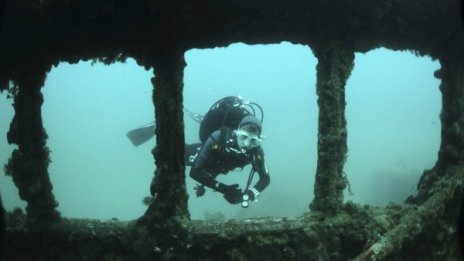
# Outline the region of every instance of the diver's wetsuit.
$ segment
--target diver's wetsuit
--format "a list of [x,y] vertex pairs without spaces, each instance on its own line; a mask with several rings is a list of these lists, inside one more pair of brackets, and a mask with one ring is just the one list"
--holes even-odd
[[[212,133],[201,148],[196,157],[190,157],[190,161],[186,156],[186,165],[192,166],[190,173],[191,177],[202,184],[216,190],[218,182],[214,179],[220,174],[226,174],[230,171],[236,168],[241,168],[251,163],[259,176],[259,180],[253,187],[259,192],[263,191],[270,183],[270,177],[265,163],[263,150],[260,146],[247,151],[239,147],[236,140],[236,136],[234,132],[228,128],[223,128]],[[188,145],[186,151],[192,152],[195,145]]]

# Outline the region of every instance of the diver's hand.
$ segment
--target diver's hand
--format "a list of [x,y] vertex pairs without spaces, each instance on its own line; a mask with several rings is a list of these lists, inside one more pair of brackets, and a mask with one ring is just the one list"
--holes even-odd
[[241,193],[239,194],[224,194],[224,198],[231,204],[237,204],[242,202],[242,195]]
[[205,189],[204,185],[197,184],[194,188],[196,196],[199,197],[203,196],[205,193]]
[[241,190],[239,189],[239,185],[237,184],[227,185],[222,183],[218,183],[217,188],[216,190],[220,192],[225,195],[228,194],[241,194]]
[[217,185],[217,190],[223,194],[224,194],[224,198],[231,204],[237,204],[241,202],[242,193],[240,189],[238,184],[226,185],[222,183],[219,183],[218,187]]

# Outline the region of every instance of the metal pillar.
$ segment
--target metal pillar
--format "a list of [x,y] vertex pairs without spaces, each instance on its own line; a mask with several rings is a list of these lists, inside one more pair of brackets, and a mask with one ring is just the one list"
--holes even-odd
[[346,160],[347,150],[347,135],[345,113],[345,85],[353,67],[354,61],[354,53],[346,49],[340,44],[332,43],[320,48],[314,49],[315,56],[318,58],[317,73],[317,88],[319,112],[318,143],[318,157],[314,192],[315,196],[313,201],[310,205],[310,209],[313,210],[334,214],[341,209],[343,202],[343,191],[346,187],[347,183],[346,179],[343,174],[343,167]]
[[15,93],[14,102],[15,115],[10,125],[10,129],[7,135],[9,144],[17,144],[18,148],[13,151],[11,157],[5,167],[7,175],[11,175],[15,184],[18,188],[20,197],[28,203],[26,210],[28,218],[32,223],[45,225],[60,220],[60,215],[56,208],[58,204],[55,200],[52,190],[52,185],[49,178],[48,171],[48,166],[50,162],[50,152],[46,144],[47,135],[43,127],[41,113],[41,108],[43,101],[43,97],[40,89],[43,85],[49,67],[37,65],[27,65],[20,69],[15,82],[17,85],[17,93]]
[[182,259],[182,255],[185,251],[189,237],[188,227],[190,218],[188,210],[188,196],[186,191],[185,178],[184,149],[185,143],[184,138],[183,109],[183,71],[185,66],[184,55],[182,51],[168,49],[156,56],[154,66],[155,76],[152,81],[154,87],[153,96],[153,101],[155,105],[156,119],[156,138],[157,144],[153,152],[157,168],[150,188],[153,200],[144,216],[139,220],[139,224],[146,225],[153,236],[153,247],[160,253],[154,253],[156,257],[168,258],[175,255],[177,259]]
[[442,111],[440,116],[441,120],[441,143],[438,161],[438,165],[440,168],[444,166],[450,166],[460,162],[464,161],[464,64],[461,59],[439,59],[442,67],[437,73],[437,76],[442,79],[440,87],[442,94]]

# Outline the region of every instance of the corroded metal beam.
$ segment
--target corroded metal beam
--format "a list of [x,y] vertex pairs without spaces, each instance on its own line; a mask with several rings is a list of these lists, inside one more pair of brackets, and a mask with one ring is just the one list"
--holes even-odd
[[456,164],[456,163],[464,161],[464,61],[460,59],[440,59],[441,69],[437,72],[437,76],[442,79],[440,87],[442,95],[442,101],[443,109],[440,116],[442,125],[441,142],[439,158],[439,165],[443,167]]
[[447,58],[440,59],[441,67],[435,74],[437,78],[441,79],[440,90],[442,94],[442,110],[440,115],[441,123],[441,142],[437,162],[432,171],[428,170],[424,172],[417,187],[419,193],[414,197],[409,198],[409,202],[419,204],[428,199],[430,187],[444,175],[448,167],[464,162],[464,61],[457,57],[452,59]]
[[351,49],[347,49],[337,41],[328,43],[320,49],[314,49],[314,53],[318,60],[317,68],[317,80],[316,87],[318,98],[319,113],[318,128],[318,155],[316,177],[314,190],[315,196],[313,201],[310,206],[311,209],[331,214],[335,214],[341,210],[343,205],[343,191],[347,185],[346,177],[344,177],[343,170],[347,155],[347,134],[345,114],[346,101],[345,100],[345,86],[348,79],[354,66],[354,54]]
[[[417,259],[418,254],[408,248],[404,249],[408,244],[420,252],[427,241],[431,239],[437,241],[430,244],[434,246],[432,252],[455,252],[457,259],[460,246],[463,242],[458,242],[456,232],[455,223],[447,224],[450,216],[459,218],[459,208],[455,208],[464,198],[464,173],[463,164],[451,166],[447,171],[447,176],[434,185],[434,190],[429,192],[429,198],[422,205],[407,212],[401,219],[398,225],[386,233],[374,243],[371,243],[369,247],[354,260],[358,261],[369,260],[396,260],[401,259],[400,256],[406,260],[411,259]],[[423,236],[427,230],[432,228],[436,231],[440,231],[441,235]],[[429,253],[433,255],[425,258],[435,259],[433,253]],[[418,243],[419,239],[424,242]]]
[[[391,0],[376,1],[366,0],[255,0],[151,0],[135,1],[127,0],[104,0],[30,1],[10,0],[6,2],[3,24],[0,33],[0,90],[7,88],[10,79],[20,86],[15,101],[16,114],[9,132],[9,141],[19,145],[8,165],[22,197],[29,203],[27,210],[32,218],[54,220],[59,219],[47,174],[48,150],[45,143],[46,135],[41,124],[40,107],[42,100],[40,90],[47,68],[65,61],[73,63],[82,60],[99,58],[108,63],[133,57],[147,69],[152,68],[156,70],[154,100],[156,111],[158,145],[154,152],[158,169],[152,187],[154,201],[136,225],[146,225],[136,230],[137,244],[126,240],[134,235],[114,235],[112,230],[107,233],[114,240],[100,248],[111,253],[113,246],[124,246],[124,254],[141,258],[157,256],[167,258],[178,255],[184,259],[188,254],[212,258],[218,251],[227,251],[224,243],[232,243],[237,247],[227,253],[231,258],[240,259],[260,248],[261,257],[303,258],[347,259],[359,255],[368,240],[375,240],[375,236],[362,234],[348,226],[334,228],[333,224],[348,211],[342,204],[345,182],[342,172],[346,149],[346,125],[344,115],[344,85],[352,67],[354,51],[364,52],[381,46],[396,50],[412,50],[418,54],[440,59],[443,67],[442,87],[444,110],[442,117],[443,139],[438,166],[462,163],[462,110],[462,67],[464,41],[458,0],[411,1]],[[286,41],[309,45],[318,57],[318,88],[320,111],[318,166],[314,199],[311,209],[337,214],[334,218],[322,215],[315,222],[330,222],[316,233],[317,226],[299,227],[296,238],[291,228],[283,227],[284,234],[273,234],[273,230],[244,231],[231,240],[223,237],[222,229],[210,237],[204,233],[190,242],[187,202],[183,158],[182,82],[184,63],[182,56],[186,49],[224,46],[236,42],[255,44],[276,43]],[[455,187],[440,186],[438,170],[430,170],[433,183],[421,181],[425,212],[416,211],[416,216],[410,219],[402,219],[412,224],[407,235],[400,234],[402,226],[388,234],[389,241],[378,241],[383,248],[378,256],[378,246],[368,249],[365,255],[385,257],[404,243],[411,244],[408,234],[419,236],[427,230],[414,231],[414,225],[419,222],[438,231],[448,230],[457,215],[446,207],[455,205],[455,199],[462,195],[462,165],[457,170]],[[352,208],[350,213],[358,223],[347,222],[363,232],[372,231],[373,225],[359,224],[359,218],[366,214],[361,210]],[[31,233],[21,226],[11,247],[21,247]],[[442,259],[453,254],[453,250],[443,253],[427,253],[428,248],[424,243],[421,256]],[[29,249],[41,251],[48,239],[41,238],[29,242]],[[438,193],[453,188],[453,193],[429,198],[439,204],[427,204],[429,197],[428,190]],[[426,222],[430,218],[443,218],[440,226]],[[64,242],[73,242],[74,231],[64,235]],[[443,215],[441,210],[432,216],[436,205],[447,208]],[[56,257],[55,252],[41,252],[44,257]],[[106,253],[85,253],[84,257],[95,255],[99,258]],[[432,245],[441,239],[432,235],[429,239]],[[198,244],[202,239],[211,240],[211,245]],[[55,236],[64,231],[49,231]],[[323,244],[318,243],[319,237],[323,239]],[[22,250],[13,255],[23,255]]]
[[[218,258],[226,260],[353,260],[356,256],[358,260],[391,260],[444,260],[457,258],[457,244],[454,223],[458,220],[455,214],[459,209],[455,207],[454,201],[462,199],[464,164],[449,169],[445,178],[431,189],[429,198],[422,207],[410,205],[392,205],[382,208],[347,204],[339,215],[332,217],[313,212],[294,219],[284,218],[266,218],[224,221],[191,221],[191,245],[183,252],[172,253],[171,260],[214,260]],[[47,260],[64,259],[71,257],[92,260],[136,260],[143,253],[149,255],[156,254],[159,250],[155,244],[141,244],[133,222],[107,221],[80,219],[67,219],[52,226],[46,237],[28,230],[24,223],[25,217],[19,211],[15,213],[8,213],[7,223],[6,260],[28,260],[40,258]],[[430,234],[430,228],[435,232]]]
[[[153,199],[146,213],[139,220],[138,224],[146,227],[150,233],[147,240],[152,236],[153,244],[159,251],[158,255],[166,257],[175,252],[184,252],[189,241],[188,224],[190,217],[188,209],[188,198],[185,181],[184,148],[185,144],[183,118],[183,73],[185,64],[183,52],[176,46],[165,47],[163,52],[158,53],[153,62],[155,75],[152,79],[153,87],[153,102],[155,106],[156,138],[157,145],[153,151],[156,164],[156,169],[150,189]],[[143,259],[154,256],[144,256]]]
[[151,1],[109,0],[28,1],[10,0],[6,2],[4,25],[0,32],[0,84],[11,78],[20,63],[25,63],[32,57],[56,64],[61,61],[75,62],[100,57],[116,57],[119,53],[136,58],[142,66],[157,43],[176,44],[185,50],[193,48],[209,48],[228,45],[235,42],[243,42],[253,44],[277,43],[284,41],[310,45],[323,45],[328,38],[336,38],[354,51],[364,52],[379,47],[385,47],[397,50],[412,50],[420,54],[437,57],[463,57],[463,40],[459,0],[410,1],[388,0],[379,1],[363,0],[350,1],[342,0],[292,0],[257,0],[253,1],[235,0],[183,0],[171,1],[155,0]]
[[5,167],[6,174],[12,176],[14,182],[18,189],[20,197],[27,202],[26,210],[31,222],[37,227],[41,224],[48,224],[60,220],[60,215],[56,209],[57,203],[52,192],[52,185],[48,173],[48,166],[50,162],[50,152],[46,144],[47,135],[43,127],[41,112],[41,108],[43,101],[41,90],[49,67],[43,67],[32,62],[28,66],[19,71],[16,80],[18,88],[14,98],[14,104],[15,114],[10,126],[7,136],[9,144],[15,144],[19,147],[14,150],[11,157]]

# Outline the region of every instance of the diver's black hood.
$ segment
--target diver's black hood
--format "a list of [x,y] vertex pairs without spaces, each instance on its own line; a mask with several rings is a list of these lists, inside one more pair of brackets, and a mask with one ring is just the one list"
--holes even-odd
[[261,123],[256,117],[252,116],[245,116],[241,121],[239,125],[239,128],[247,125],[252,124],[256,125],[259,129],[259,133],[261,134],[262,130],[262,125]]

